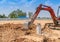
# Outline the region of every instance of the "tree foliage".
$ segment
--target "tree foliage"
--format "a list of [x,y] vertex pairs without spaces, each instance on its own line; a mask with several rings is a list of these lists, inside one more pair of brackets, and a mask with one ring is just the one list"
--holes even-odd
[[7,15],[6,17],[4,13],[3,15],[0,15],[0,18],[7,18]]
[[26,13],[22,12],[22,10],[17,9],[17,10],[10,13],[8,17],[13,18],[17,18],[21,16],[26,16]]
[[11,12],[8,16],[8,17],[12,18],[16,18],[17,16],[16,11]]

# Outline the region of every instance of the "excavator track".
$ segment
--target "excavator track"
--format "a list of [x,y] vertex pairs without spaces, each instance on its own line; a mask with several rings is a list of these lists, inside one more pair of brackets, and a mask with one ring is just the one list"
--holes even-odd
[[[44,25],[49,27],[48,28],[55,30],[60,30],[60,25],[55,26],[53,23],[47,23]],[[44,28],[45,28],[45,27],[44,26]]]

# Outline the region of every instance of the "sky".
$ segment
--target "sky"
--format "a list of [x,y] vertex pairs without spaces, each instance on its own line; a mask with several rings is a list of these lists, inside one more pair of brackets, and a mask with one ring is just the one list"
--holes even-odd
[[[24,12],[26,12],[28,14],[28,12],[33,12],[34,15],[34,11],[35,12],[37,7],[41,4],[46,5],[52,7],[52,8],[57,16],[57,10],[59,5],[60,7],[60,0],[0,0],[0,14],[5,14],[7,17],[9,14],[10,13],[14,10],[20,9],[21,10]],[[45,11],[41,11],[38,16],[41,17],[47,17],[45,16],[49,17],[50,17],[50,16],[49,12]],[[26,16],[28,17],[28,15]]]

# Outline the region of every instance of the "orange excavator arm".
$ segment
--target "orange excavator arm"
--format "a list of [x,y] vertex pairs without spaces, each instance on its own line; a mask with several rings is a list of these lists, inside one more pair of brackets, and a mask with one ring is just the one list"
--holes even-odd
[[41,10],[45,10],[49,12],[52,18],[55,25],[59,24],[58,23],[57,19],[53,10],[51,7],[40,4],[36,11],[32,17],[29,23],[27,24],[30,25],[34,22],[38,15]]

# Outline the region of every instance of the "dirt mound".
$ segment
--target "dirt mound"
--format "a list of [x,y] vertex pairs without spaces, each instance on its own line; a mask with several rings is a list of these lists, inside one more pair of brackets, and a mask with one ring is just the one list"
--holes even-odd
[[0,35],[0,41],[5,42],[11,42],[9,41],[14,40],[23,35],[32,35],[36,33],[35,30],[35,25],[34,25],[28,30],[24,29],[24,25],[22,24],[12,24],[8,23],[6,24],[0,25],[0,32],[1,30]]
[[12,24],[8,23],[6,24],[4,24],[0,25],[0,42],[60,42],[60,34],[59,33],[60,31],[56,30],[53,30],[51,29],[47,26],[44,28],[41,35],[37,35],[36,32],[36,25],[33,24],[29,29],[24,29],[24,25],[22,24],[16,24],[10,23]]

